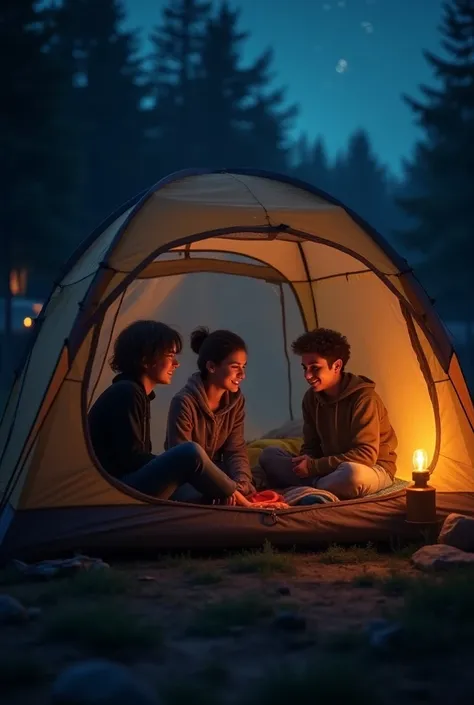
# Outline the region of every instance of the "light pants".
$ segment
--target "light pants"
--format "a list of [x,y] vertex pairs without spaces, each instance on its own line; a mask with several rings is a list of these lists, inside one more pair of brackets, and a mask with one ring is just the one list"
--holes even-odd
[[342,500],[353,499],[375,493],[390,486],[393,482],[392,476],[379,466],[369,467],[359,463],[343,462],[329,474],[319,478],[299,478],[294,471],[292,465],[292,455],[287,451],[277,447],[269,446],[262,451],[259,462],[267,477],[269,488],[285,488],[293,486],[311,486],[331,492]]

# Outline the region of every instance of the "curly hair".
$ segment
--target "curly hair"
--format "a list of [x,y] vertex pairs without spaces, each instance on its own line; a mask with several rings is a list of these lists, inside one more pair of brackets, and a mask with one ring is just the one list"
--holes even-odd
[[331,329],[319,328],[312,331],[308,331],[297,338],[292,344],[292,350],[297,355],[301,355],[307,353],[314,353],[327,360],[329,367],[333,365],[336,360],[342,360],[342,371],[349,361],[351,348],[346,337],[340,333]]
[[158,355],[170,352],[180,353],[183,347],[181,335],[166,324],[152,320],[140,320],[134,322],[121,331],[115,341],[113,354],[109,362],[111,368],[114,372],[125,374],[132,377],[139,377],[143,372],[144,363],[152,362]]

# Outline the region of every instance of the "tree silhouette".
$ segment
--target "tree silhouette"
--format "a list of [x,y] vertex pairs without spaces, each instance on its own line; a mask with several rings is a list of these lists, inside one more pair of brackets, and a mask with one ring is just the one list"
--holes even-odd
[[419,269],[420,275],[437,300],[442,316],[473,320],[474,289],[471,272],[474,255],[474,202],[473,195],[474,169],[474,5],[471,0],[452,0],[445,4],[441,30],[443,38],[442,45],[448,58],[441,58],[429,52],[424,53],[440,84],[439,89],[423,86],[424,102],[406,98],[424,132],[424,138],[418,146],[415,157],[407,167],[407,176],[417,190],[413,196],[402,199],[401,203],[411,221],[403,239],[408,247],[424,255],[424,260]]
[[69,72],[69,88],[61,107],[62,117],[73,126],[78,170],[75,217],[76,237],[82,238],[112,211],[144,187],[143,161],[145,149],[146,112],[141,108],[145,90],[141,62],[136,56],[138,41],[136,33],[126,31],[121,28],[125,15],[121,0],[64,0],[57,12],[54,53]]

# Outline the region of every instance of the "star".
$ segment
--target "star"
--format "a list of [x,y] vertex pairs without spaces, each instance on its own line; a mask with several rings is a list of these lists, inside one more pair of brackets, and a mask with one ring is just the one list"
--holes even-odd
[[341,59],[337,62],[335,71],[339,73],[344,73],[347,69],[348,68],[348,64],[347,60],[343,59]]

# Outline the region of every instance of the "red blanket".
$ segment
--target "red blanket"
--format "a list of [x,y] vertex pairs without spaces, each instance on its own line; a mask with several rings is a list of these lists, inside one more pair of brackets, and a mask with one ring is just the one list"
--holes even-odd
[[248,501],[255,504],[259,504],[266,503],[264,504],[284,503],[285,501],[284,497],[276,492],[271,490],[265,490],[263,491],[254,493],[254,494],[247,497]]

